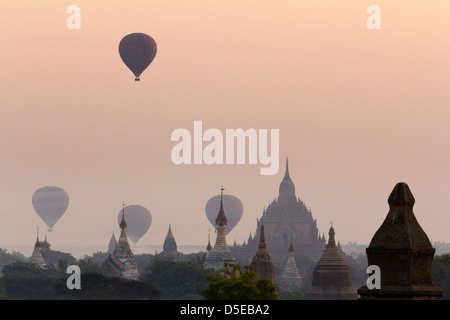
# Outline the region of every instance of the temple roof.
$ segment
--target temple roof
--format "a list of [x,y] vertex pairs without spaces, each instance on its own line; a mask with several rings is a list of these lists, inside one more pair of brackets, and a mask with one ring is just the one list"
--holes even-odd
[[168,233],[165,239],[163,246],[163,251],[177,251],[177,245],[171,230],[171,226],[169,223],[169,228]]
[[369,248],[406,248],[410,249],[417,248],[423,248],[432,249],[431,243],[428,237],[419,224],[413,212],[413,207],[415,199],[406,183],[401,182],[396,185],[390,195],[388,201],[390,208],[389,212],[384,221],[371,240]]
[[295,197],[295,186],[289,174],[288,160],[286,157],[286,168],[285,175],[280,185],[279,190],[279,197],[287,196],[291,196]]
[[329,237],[328,242],[322,255],[317,264],[317,267],[326,266],[326,267],[335,266],[342,266],[347,268],[347,265],[336,245],[335,238],[335,232],[333,227],[331,226],[329,230]]

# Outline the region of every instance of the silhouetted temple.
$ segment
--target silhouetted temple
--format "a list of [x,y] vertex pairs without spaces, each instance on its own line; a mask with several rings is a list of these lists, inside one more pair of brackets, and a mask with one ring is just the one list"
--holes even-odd
[[213,268],[217,270],[222,269],[225,263],[234,263],[235,259],[228,246],[226,242],[225,231],[225,227],[227,224],[227,219],[224,211],[223,204],[223,187],[221,190],[221,195],[220,208],[215,223],[217,227],[217,235],[215,244],[211,251],[207,255],[204,264],[205,267],[209,268]]
[[41,245],[39,241],[39,234],[37,230],[37,239],[34,246],[34,249],[29,261],[38,265],[43,268],[43,267],[47,266],[46,265],[41,252]]
[[312,287],[305,297],[306,300],[353,300],[358,299],[358,295],[352,286],[349,269],[345,261],[336,245],[334,228],[331,225],[329,232],[329,238],[328,243],[322,255],[317,263],[313,273]]
[[266,247],[264,228],[264,225],[261,225],[260,235],[260,239],[258,249],[254,257],[253,258],[252,263],[253,269],[256,274],[256,279],[262,279],[262,278],[270,280],[274,283],[274,268],[269,254]]
[[208,244],[206,248],[207,253],[211,252],[212,248],[210,241],[210,236],[208,233]]
[[289,249],[289,256],[282,273],[280,283],[280,287],[286,290],[290,291],[294,291],[299,289],[302,284],[302,279],[297,267],[294,254],[294,249],[291,241]]
[[413,212],[415,200],[407,184],[399,182],[394,188],[388,199],[389,211],[384,221],[373,237],[366,251],[369,266],[374,264],[380,268],[380,289],[370,289],[365,285],[357,290],[362,299],[440,299],[444,291],[432,284],[432,266],[435,250],[432,246],[428,237],[419,224]]
[[117,239],[115,238],[114,231],[113,232],[112,236],[108,245],[108,249],[107,253],[113,253],[116,247],[117,243]]
[[284,177],[279,187],[279,194],[277,199],[273,200],[263,212],[261,219],[257,219],[257,226],[254,238],[250,235],[247,242],[241,245],[237,245],[230,248],[238,261],[243,264],[249,264],[258,246],[261,225],[263,219],[265,230],[265,237],[267,248],[276,270],[282,270],[289,256],[290,239],[298,255],[303,255],[314,261],[318,260],[325,246],[325,239],[319,236],[316,221],[312,216],[311,212],[300,199],[296,197],[294,184],[291,179],[289,171],[288,161],[286,158],[286,169]]
[[120,236],[113,253],[109,253],[108,257],[105,261],[103,265],[111,268],[115,271],[120,275],[128,279],[137,279],[139,276],[138,267],[133,253],[131,250],[128,240],[126,232],[127,232],[127,225],[125,219],[125,208],[123,208],[122,219],[120,225],[121,231]]
[[176,262],[180,262],[184,261],[184,255],[181,253],[177,251],[177,245],[171,229],[171,226],[169,224],[169,229],[164,242],[163,247],[163,251],[158,255],[163,258],[167,258]]

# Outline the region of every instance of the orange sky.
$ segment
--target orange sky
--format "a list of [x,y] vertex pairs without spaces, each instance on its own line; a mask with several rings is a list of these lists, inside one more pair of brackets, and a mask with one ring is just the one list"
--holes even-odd
[[[244,217],[228,237],[228,243],[241,242],[254,230],[264,207],[276,196],[284,171],[284,157],[289,156],[291,176],[296,186],[297,195],[309,206],[321,232],[327,233],[331,220],[341,243],[352,241],[367,244],[388,213],[387,198],[397,182],[407,182],[416,199],[415,211],[417,219],[431,239],[449,242],[450,208],[449,87],[450,81],[450,3],[446,1],[277,1],[199,1],[170,0],[150,1],[39,1],[11,0],[0,3],[0,112],[0,206],[2,221],[0,225],[0,247],[7,248],[16,245],[34,245],[36,226],[46,229],[31,205],[32,193],[41,186],[56,185],[67,190],[71,202],[66,213],[47,236],[55,249],[94,244],[104,251],[113,230],[118,231],[116,217],[123,202],[146,206],[153,215],[152,227],[139,244],[162,244],[170,222],[177,244],[206,244],[209,225],[204,210],[207,199],[220,192],[220,185],[244,203]],[[170,160],[172,130],[185,127],[192,132],[194,120],[202,120],[204,128],[280,129],[280,171],[275,176],[260,176],[259,165],[174,165]],[[120,39],[132,31],[152,35],[158,45],[157,57],[137,82],[121,60],[117,50]],[[81,8],[81,30],[68,30],[66,8],[73,3]],[[366,28],[367,7],[374,4],[381,8],[381,31]]]

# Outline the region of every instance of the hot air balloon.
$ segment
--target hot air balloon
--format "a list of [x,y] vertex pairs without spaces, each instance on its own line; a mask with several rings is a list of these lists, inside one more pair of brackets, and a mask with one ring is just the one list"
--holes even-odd
[[127,67],[132,71],[135,76],[135,81],[140,81],[140,76],[143,71],[148,67],[153,60],[155,56],[157,51],[157,47],[156,43],[154,39],[148,35],[143,33],[133,33],[126,36],[120,41],[119,46],[119,53],[121,58]]
[[[225,228],[225,233],[228,234],[237,224],[240,220],[243,214],[243,205],[241,201],[236,197],[232,195],[224,194],[223,197],[223,206],[225,215],[227,219],[227,224]],[[207,217],[211,224],[215,227],[215,221],[219,212],[220,207],[221,195],[219,194],[209,199],[206,204],[205,209]]]
[[46,186],[42,187],[35,191],[32,197],[32,204],[36,212],[39,216],[46,224],[49,228],[48,231],[52,232],[52,229],[55,224],[63,215],[67,209],[69,204],[69,197],[66,191],[60,187],[52,186]]
[[120,210],[118,217],[118,222],[120,226],[122,219],[123,212],[125,217],[125,221],[127,225],[127,235],[130,240],[135,244],[139,241],[142,236],[148,231],[151,225],[152,221],[152,216],[149,210],[143,206],[137,205],[129,205]]

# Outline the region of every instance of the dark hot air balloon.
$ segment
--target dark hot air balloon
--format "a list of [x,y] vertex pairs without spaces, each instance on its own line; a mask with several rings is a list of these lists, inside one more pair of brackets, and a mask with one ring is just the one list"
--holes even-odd
[[125,221],[127,225],[127,235],[130,240],[135,244],[139,241],[142,236],[148,231],[151,225],[152,221],[152,216],[149,210],[143,206],[137,205],[129,205],[120,210],[118,217],[118,222],[120,226],[122,219],[123,212],[125,215]]
[[[243,205],[239,198],[228,194],[223,194],[223,206],[225,215],[227,219],[227,224],[225,228],[225,233],[228,234],[237,224],[240,220],[243,214]],[[215,227],[215,221],[219,212],[220,206],[221,195],[219,194],[209,199],[206,204],[205,209],[207,217],[211,224]]]
[[119,53],[121,58],[127,67],[132,71],[135,76],[135,81],[140,81],[140,76],[143,71],[148,67],[153,60],[155,56],[157,51],[157,47],[156,43],[154,39],[148,35],[143,33],[133,33],[126,36],[120,41],[119,46]]
[[36,190],[32,197],[32,204],[36,212],[42,220],[46,223],[49,228],[49,231],[51,231],[56,222],[61,218],[67,209],[69,204],[69,197],[65,190],[59,187],[53,186],[46,186],[40,188]]

